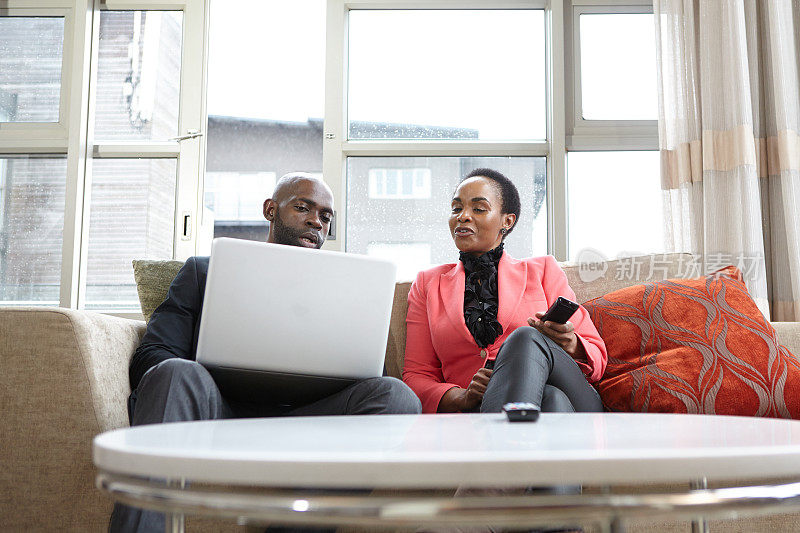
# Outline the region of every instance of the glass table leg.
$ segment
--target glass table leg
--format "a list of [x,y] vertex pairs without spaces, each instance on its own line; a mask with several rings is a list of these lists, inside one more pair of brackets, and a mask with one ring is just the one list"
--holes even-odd
[[[185,521],[184,514],[179,512],[169,512],[165,514],[165,533],[185,533]],[[167,480],[167,486],[174,487],[182,489],[185,488],[185,479],[178,479],[176,480]]]
[[[698,517],[692,520],[692,533],[709,533],[708,524],[704,517]],[[701,479],[694,481],[690,483],[690,488],[693,490],[704,490],[708,488],[707,478],[701,478]]]

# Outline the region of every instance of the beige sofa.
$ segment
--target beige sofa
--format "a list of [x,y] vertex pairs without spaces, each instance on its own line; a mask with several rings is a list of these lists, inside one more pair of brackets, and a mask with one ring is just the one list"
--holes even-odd
[[[94,472],[91,460],[91,440],[98,433],[127,425],[128,362],[145,329],[145,323],[66,308],[0,308],[0,531],[101,531],[106,528],[111,504],[94,486]],[[636,276],[614,276],[618,263],[611,261],[603,278],[589,282],[582,281],[576,266],[563,265],[580,302],[650,278],[646,267]],[[400,375],[404,350],[406,301],[410,283],[397,283],[387,350],[386,369],[394,376]],[[758,519],[727,521],[713,531],[800,531],[800,514]],[[794,353],[800,355],[800,323],[776,323],[779,339]],[[658,278],[677,277],[682,256],[670,255],[661,258]],[[689,523],[675,523],[631,529],[666,531],[691,531]],[[217,531],[233,527],[207,523],[202,529]]]

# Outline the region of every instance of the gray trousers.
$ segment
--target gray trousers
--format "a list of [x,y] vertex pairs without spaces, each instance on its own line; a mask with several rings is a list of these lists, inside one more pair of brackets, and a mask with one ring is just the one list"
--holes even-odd
[[[143,377],[137,388],[131,395],[132,413],[131,426],[147,424],[202,420],[280,416],[310,416],[378,414],[416,414],[421,412],[421,404],[416,395],[402,381],[389,377],[379,377],[362,380],[333,395],[307,405],[296,407],[240,403],[227,400],[222,396],[212,377],[203,366],[193,361],[175,358],[160,363],[149,370]],[[165,517],[163,513],[143,510],[116,503],[112,513],[109,532],[163,532],[165,528]]]
[[543,412],[603,412],[603,404],[597,392],[587,381],[576,361],[551,339],[534,328],[526,326],[517,329],[509,335],[498,353],[493,371],[479,410],[484,413],[501,412],[503,404],[511,402],[529,402],[540,406]]

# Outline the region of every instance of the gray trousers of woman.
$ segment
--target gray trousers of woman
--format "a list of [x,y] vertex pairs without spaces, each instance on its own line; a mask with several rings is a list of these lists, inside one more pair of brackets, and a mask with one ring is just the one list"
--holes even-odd
[[511,402],[529,402],[540,406],[542,412],[603,412],[602,402],[597,392],[587,381],[576,361],[551,339],[533,327],[525,326],[517,329],[509,335],[497,355],[493,372],[479,410],[484,413],[501,412],[503,404]]
[[[493,372],[480,407],[480,412],[487,413],[500,412],[506,402],[529,402],[540,406],[542,411],[553,412],[603,412],[603,405],[596,391],[587,381],[575,360],[551,339],[534,328],[526,326],[517,329],[509,335],[497,355]],[[491,494],[579,494],[582,487],[560,485],[549,487],[516,487],[487,489],[463,486],[456,491],[455,497],[477,496]],[[420,529],[415,533],[501,533],[509,530],[485,527],[464,527],[460,528],[430,528]],[[528,532],[554,533],[570,531],[581,532],[580,528],[561,529],[533,529]]]

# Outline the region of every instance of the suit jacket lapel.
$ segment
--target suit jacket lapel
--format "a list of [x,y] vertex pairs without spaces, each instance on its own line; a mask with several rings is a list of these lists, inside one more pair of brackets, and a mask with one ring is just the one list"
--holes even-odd
[[498,269],[498,293],[499,299],[498,316],[498,320],[505,329],[511,322],[518,309],[519,304],[526,288],[527,272],[527,263],[510,257],[507,253],[503,253],[499,262]]
[[474,343],[474,339],[465,324],[463,307],[464,303],[465,275],[463,264],[459,261],[453,269],[441,275],[439,287],[440,293],[440,297],[443,303],[447,315],[454,329],[469,342]]

